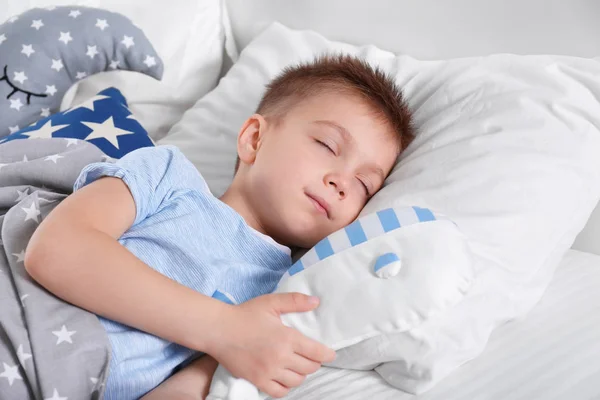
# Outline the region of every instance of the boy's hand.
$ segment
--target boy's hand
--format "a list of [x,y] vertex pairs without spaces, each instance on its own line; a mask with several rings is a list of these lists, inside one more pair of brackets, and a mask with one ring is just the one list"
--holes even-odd
[[318,299],[298,293],[264,295],[232,308],[224,320],[219,334],[209,352],[215,358],[235,376],[250,381],[260,390],[275,398],[286,396],[290,388],[300,385],[304,381],[305,376],[318,370],[323,362],[333,361],[336,353],[327,347],[304,336],[296,330],[283,325],[279,317],[283,313],[310,311],[318,306]]

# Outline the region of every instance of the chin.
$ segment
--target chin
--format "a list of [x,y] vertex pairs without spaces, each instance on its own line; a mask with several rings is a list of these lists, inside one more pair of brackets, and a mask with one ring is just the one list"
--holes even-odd
[[307,227],[291,224],[293,229],[285,229],[285,231],[281,233],[280,237],[282,238],[284,244],[291,247],[310,248],[314,246],[321,238],[315,238],[315,231],[314,227]]

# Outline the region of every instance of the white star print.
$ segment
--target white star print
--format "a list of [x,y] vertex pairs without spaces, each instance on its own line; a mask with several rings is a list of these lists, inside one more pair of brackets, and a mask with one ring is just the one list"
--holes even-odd
[[30,138],[35,138],[48,139],[52,137],[53,133],[65,127],[69,126],[69,124],[52,126],[52,122],[53,121],[49,120],[41,127],[36,130],[26,132],[22,133]]
[[1,44],[5,41],[6,41],[7,38],[6,38],[5,34],[1,34],[0,37],[0,44]]
[[11,104],[10,107],[11,108],[16,109],[18,112],[23,105],[23,104],[20,99],[9,99]]
[[37,30],[44,26],[43,22],[40,18],[40,20],[33,20],[32,23],[31,27],[36,29]]
[[18,196],[16,200],[17,204],[19,202],[25,198],[29,195],[28,190],[29,192],[29,188],[25,188],[25,190],[21,191],[17,190],[17,196]]
[[146,56],[145,60],[142,62],[148,66],[148,68],[149,68],[155,65],[156,65],[155,58],[151,56]]
[[94,56],[98,54],[97,47],[97,46],[93,45],[95,46],[87,46],[87,51],[86,55],[93,59]]
[[9,24],[10,23],[14,23],[18,18],[18,16],[12,16],[12,17],[8,19]]
[[94,109],[94,103],[95,101],[104,99],[109,98],[109,96],[99,95],[98,95],[89,99],[75,107],[68,110],[63,113],[66,114],[80,108],[86,108],[92,111],[96,111]]
[[12,366],[3,362],[4,372],[0,374],[0,377],[6,378],[7,379],[10,386],[15,382],[13,381],[17,379],[22,381],[22,377],[18,371],[18,365]]
[[13,126],[9,126],[9,128],[10,134],[15,133],[20,130],[20,127],[17,125]]
[[24,365],[24,362],[28,359],[32,358],[32,355],[29,353],[25,353],[23,349],[23,345],[21,344],[20,344],[17,351],[17,355],[21,365]]
[[97,21],[95,26],[100,28],[102,31],[106,28],[110,26],[109,25],[105,19],[98,19],[95,21]]
[[60,159],[65,157],[58,154],[54,154],[56,155],[47,156],[45,159],[45,161],[52,161],[56,164],[59,158]]
[[67,138],[66,141],[67,139],[67,148],[72,145],[77,145],[78,143],[78,139]]
[[46,85],[46,92],[44,93],[51,95],[49,96],[54,96],[54,95],[57,91],[55,85],[49,85],[51,86]]
[[48,117],[50,114],[50,109],[48,108],[42,108],[42,110],[40,114],[41,117]]
[[69,14],[70,17],[77,18],[80,14],[81,16],[81,12],[78,10],[72,10]]
[[21,53],[27,56],[28,57],[30,57],[31,54],[35,53],[35,49],[34,51],[32,45],[22,45],[22,48]]
[[21,72],[14,72],[14,76],[13,79],[18,82],[22,84],[23,84],[25,80],[29,79],[28,78],[25,74],[24,71],[19,71]]
[[132,37],[125,35],[124,34],[124,39],[120,42],[125,45],[128,50],[130,48],[128,47],[134,46],[134,44],[133,37]]
[[120,63],[120,61],[118,60],[112,60],[110,63],[110,68],[113,69],[117,69]]
[[24,222],[28,221],[29,219],[33,220],[37,223],[39,223],[38,218],[38,217],[41,213],[37,208],[34,202],[32,202],[30,206],[31,207],[21,207],[22,210],[25,211],[26,215]]
[[73,343],[71,336],[75,334],[77,332],[75,331],[68,331],[65,325],[62,325],[62,327],[60,331],[52,331],[53,334],[58,337],[57,341],[56,345],[57,345],[63,342]]
[[70,34],[70,32],[60,32],[60,37],[58,40],[63,42],[66,46],[70,41],[74,40],[73,39]]
[[60,59],[54,60],[56,59],[52,59],[52,64],[51,68],[56,70],[57,72],[61,70],[64,67],[62,62]]
[[11,254],[16,257],[17,257],[17,263],[22,262],[24,262],[25,252],[25,250],[20,251],[22,252],[16,253]]
[[87,73],[85,72],[77,72],[76,77],[76,79],[82,79],[86,77],[87,75]]
[[60,396],[56,388],[54,388],[53,392],[53,396],[49,398],[44,398],[44,400],[68,400],[68,397],[60,397]]
[[97,123],[87,122],[82,121],[80,122],[93,130],[89,135],[85,137],[85,140],[88,141],[92,139],[103,138],[111,143],[115,148],[119,149],[118,136],[130,134],[134,134],[134,132],[127,131],[119,128],[115,126],[113,121],[113,117],[111,116],[102,123],[101,124]]

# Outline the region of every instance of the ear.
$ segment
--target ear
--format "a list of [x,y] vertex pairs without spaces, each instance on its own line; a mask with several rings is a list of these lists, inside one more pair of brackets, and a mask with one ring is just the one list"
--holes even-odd
[[254,114],[246,120],[242,126],[238,135],[237,148],[238,155],[240,162],[249,165],[253,164],[262,141],[264,132],[266,130],[267,122],[263,116],[259,114]]

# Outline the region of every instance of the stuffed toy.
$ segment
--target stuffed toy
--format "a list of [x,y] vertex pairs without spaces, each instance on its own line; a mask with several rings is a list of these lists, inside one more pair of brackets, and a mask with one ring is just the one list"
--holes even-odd
[[120,69],[140,72],[158,79],[162,79],[163,63],[144,33],[127,18],[120,14],[100,9],[84,7],[50,7],[33,9],[11,18],[0,26],[0,138],[19,131],[37,121],[58,111],[64,94],[73,83],[90,75],[109,70]]

